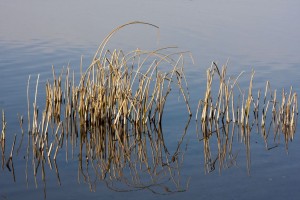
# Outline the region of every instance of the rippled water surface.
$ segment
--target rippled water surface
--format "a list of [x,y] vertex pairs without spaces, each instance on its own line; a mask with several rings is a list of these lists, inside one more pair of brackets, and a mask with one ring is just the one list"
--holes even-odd
[[[253,90],[264,89],[266,81],[270,81],[272,89],[289,89],[291,85],[299,95],[300,37],[299,11],[300,5],[299,1],[210,1],[194,0],[138,1],[134,0],[120,1],[58,1],[0,1],[0,108],[5,111],[7,124],[6,131],[6,158],[8,158],[15,133],[17,137],[13,160],[14,175],[5,164],[0,170],[0,199],[80,199],[84,198],[123,199],[181,199],[185,198],[214,199],[300,199],[299,183],[300,153],[299,124],[296,130],[295,137],[286,150],[283,135],[278,147],[267,151],[262,137],[254,131],[251,136],[251,169],[248,175],[245,146],[237,142],[234,148],[239,153],[236,165],[231,165],[219,172],[218,168],[210,173],[205,173],[204,164],[203,144],[197,136],[195,117],[198,100],[203,97],[206,86],[206,70],[214,60],[220,66],[228,62],[228,75],[236,76],[242,71],[246,71],[240,81],[241,87],[248,87],[252,68],[255,72]],[[163,178],[157,181],[157,185],[153,187],[122,185],[122,181],[115,181],[115,188],[123,188],[122,192],[113,188],[109,179],[104,181],[98,180],[93,172],[89,178],[80,175],[77,149],[72,157],[71,149],[68,150],[69,156],[66,162],[65,148],[59,153],[55,163],[49,164],[45,161],[45,181],[40,167],[35,179],[31,163],[26,177],[26,136],[18,154],[16,150],[20,143],[21,137],[18,114],[27,116],[27,80],[31,74],[30,97],[33,101],[37,75],[40,74],[38,101],[41,107],[45,103],[44,88],[47,80],[52,80],[52,65],[58,72],[69,64],[75,72],[75,77],[79,76],[81,55],[83,58],[83,67],[87,67],[99,45],[108,33],[119,25],[135,20],[148,22],[159,26],[159,30],[144,25],[134,25],[126,27],[116,34],[107,45],[111,49],[117,48],[128,51],[138,48],[143,49],[154,49],[171,46],[178,46],[178,51],[189,51],[193,54],[194,65],[187,55],[185,62],[185,72],[189,86],[190,104],[193,114],[180,148],[184,155],[184,159],[179,170],[171,173],[179,173],[181,187],[185,191],[175,192],[172,178]],[[170,152],[174,153],[183,134],[189,118],[184,102],[175,95],[167,104],[163,120],[162,131]],[[149,182],[150,178],[141,172],[141,179]],[[123,172],[130,178],[129,172]]]

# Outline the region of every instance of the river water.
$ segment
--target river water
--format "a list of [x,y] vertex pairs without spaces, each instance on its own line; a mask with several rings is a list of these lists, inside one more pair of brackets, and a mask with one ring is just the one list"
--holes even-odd
[[[36,177],[31,166],[26,177],[26,136],[18,154],[15,149],[13,158],[14,174],[4,165],[0,170],[0,199],[80,199],[84,198],[123,199],[181,199],[185,198],[214,199],[300,199],[299,187],[300,181],[299,171],[300,167],[299,124],[296,130],[294,140],[289,143],[287,152],[283,135],[276,148],[266,150],[263,138],[254,131],[251,137],[251,170],[247,169],[247,154],[242,143],[237,142],[234,148],[238,154],[236,165],[225,167],[221,171],[217,169],[209,173],[205,171],[203,143],[197,136],[195,117],[199,99],[204,97],[206,86],[206,70],[214,60],[220,67],[227,62],[229,76],[236,76],[243,70],[244,74],[240,80],[241,87],[248,86],[252,68],[255,72],[253,90],[264,89],[266,81],[270,81],[272,89],[278,88],[278,96],[283,87],[288,91],[291,85],[299,95],[300,36],[299,11],[300,5],[299,1],[269,1],[265,0],[243,1],[168,0],[160,1],[116,0],[103,2],[94,0],[89,1],[75,0],[57,1],[15,0],[13,1],[0,1],[0,109],[5,111],[7,125],[6,130],[6,148],[5,157],[8,158],[15,133],[17,137],[16,148],[19,147],[21,136],[18,114],[27,116],[27,80],[31,75],[31,86],[29,91],[33,100],[37,75],[40,74],[38,102],[43,106],[44,100],[44,86],[47,80],[52,78],[52,65],[58,72],[69,64],[78,76],[81,57],[85,69],[90,62],[100,43],[111,30],[123,24],[133,21],[142,21],[157,25],[159,29],[138,24],[126,27],[115,34],[108,44],[107,48],[128,51],[138,48],[152,50],[164,47],[178,46],[174,51],[188,51],[192,53],[194,62],[187,56],[185,63],[185,72],[189,87],[190,98],[189,102],[193,113],[181,146],[181,151],[184,155],[184,159],[179,170],[173,172],[179,177],[181,190],[176,190],[169,175],[154,183],[155,187],[125,185],[121,180],[115,180],[114,186],[125,189],[117,192],[110,184],[114,181],[107,179],[103,181],[97,179],[93,172],[89,181],[79,174],[77,155],[67,160],[64,151],[59,154],[57,160],[58,174],[54,165],[45,164],[45,182],[42,178],[42,172],[40,168]],[[164,113],[162,130],[170,152],[174,152],[183,134],[189,117],[183,102],[176,97],[171,97]],[[141,172],[141,179],[149,183],[151,179]],[[123,172],[131,179],[129,172]]]

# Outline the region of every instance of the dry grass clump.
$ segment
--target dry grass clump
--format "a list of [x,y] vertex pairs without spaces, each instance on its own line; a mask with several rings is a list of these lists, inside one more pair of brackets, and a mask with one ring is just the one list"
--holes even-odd
[[2,123],[1,136],[0,141],[1,145],[2,159],[1,158],[2,162],[2,169],[4,168],[5,158],[5,146],[6,130],[6,126],[7,122],[5,120],[5,113],[3,109],[2,111],[2,121],[1,125]]
[[[283,88],[281,99],[278,100],[276,90],[272,91],[271,90],[269,81],[266,85],[263,102],[260,98],[260,89],[258,91],[256,99],[253,94],[253,82],[255,71],[252,72],[248,89],[248,93],[245,93],[238,83],[238,80],[244,72],[241,72],[236,78],[226,77],[227,64],[220,70],[216,63],[212,63],[211,67],[207,71],[207,86],[205,95],[203,100],[200,100],[197,108],[196,121],[201,115],[201,129],[204,148],[205,172],[213,171],[218,160],[220,170],[224,167],[229,167],[236,163],[236,156],[238,155],[233,153],[232,148],[234,135],[236,134],[240,141],[244,143],[246,147],[247,163],[248,172],[250,172],[250,136],[254,127],[258,133],[260,132],[265,142],[267,150],[278,146],[280,135],[284,135],[286,148],[288,148],[288,142],[293,140],[296,129],[296,125],[298,114],[297,94],[291,89],[287,95]],[[216,138],[217,149],[214,152],[210,144],[213,143],[210,138]],[[269,137],[273,127],[273,140]],[[214,81],[215,73],[220,81]],[[212,156],[213,152],[218,153],[215,158]],[[275,143],[272,147],[268,145],[270,142]],[[217,95],[211,90],[217,89]],[[261,111],[260,104],[263,104]],[[265,124],[269,122],[269,127]],[[266,118],[272,116],[268,119]]]
[[[107,181],[122,180],[134,188],[150,188],[158,185],[163,177],[168,176],[176,187],[168,192],[182,191],[181,183],[178,178],[178,172],[182,159],[177,159],[181,155],[179,146],[174,153],[170,153],[164,141],[161,126],[163,113],[167,98],[173,88],[177,88],[185,101],[189,115],[191,115],[188,99],[186,83],[184,72],[184,56],[186,52],[170,53],[171,48],[165,48],[152,51],[144,51],[139,49],[126,53],[121,50],[104,50],[107,43],[114,33],[126,25],[138,23],[145,24],[140,22],[133,22],[117,28],[108,35],[100,46],[87,70],[81,74],[79,84],[75,85],[75,75],[71,73],[69,66],[57,75],[53,67],[53,82],[48,80],[46,84],[46,97],[45,106],[40,117],[37,99],[39,80],[39,75],[35,83],[36,90],[32,108],[30,104],[30,98],[29,91],[31,78],[29,76],[27,89],[28,109],[28,143],[26,159],[26,170],[28,175],[28,160],[32,159],[33,172],[37,186],[36,176],[39,168],[42,168],[42,179],[45,184],[45,171],[44,167],[47,162],[51,169],[53,161],[56,167],[56,159],[62,148],[66,147],[65,156],[68,161],[70,143],[72,151],[71,155],[73,159],[75,153],[79,153],[79,180],[82,175],[85,182],[91,184],[88,169],[93,168],[95,179]],[[145,174],[149,176],[146,183],[140,176]],[[124,177],[133,180],[130,184]],[[78,144],[80,149],[75,149]],[[57,178],[60,184],[59,174]],[[87,171],[83,170],[85,165]]]
[[[99,121],[108,119],[115,125],[125,125],[130,121],[137,125],[146,124],[148,120],[156,121],[157,123],[161,123],[164,106],[174,81],[176,81],[185,99],[187,99],[180,80],[184,77],[182,62],[183,57],[180,55],[178,60],[171,59],[170,55],[165,55],[161,50],[151,51],[146,51],[136,50],[126,55],[121,51],[116,50],[112,52],[108,51],[104,56],[97,58],[82,77],[79,89],[80,95],[78,105],[79,117],[84,121],[94,125]],[[167,69],[166,63],[170,65],[172,69],[165,71],[161,71],[158,67],[162,65]],[[90,112],[90,116],[86,114]]]
[[[148,51],[137,49],[127,53],[121,50],[107,50],[106,45],[116,32],[128,25],[135,24],[144,24],[157,28],[155,25],[141,22],[133,22],[121,26],[112,31],[103,41],[96,52],[90,64],[84,72],[81,62],[79,80],[75,81],[75,72],[68,66],[58,73],[52,68],[53,80],[46,82],[44,107],[38,107],[39,74],[35,83],[35,93],[32,101],[29,92],[32,79],[29,75],[27,90],[28,122],[28,131],[26,155],[26,179],[29,183],[28,171],[32,169],[34,176],[36,187],[38,186],[37,173],[41,172],[42,180],[46,189],[46,175],[45,166],[55,170],[57,177],[58,184],[61,184],[56,158],[62,157],[62,149],[65,148],[65,160],[78,158],[78,181],[87,183],[93,192],[98,182],[105,182],[110,189],[117,191],[126,191],[147,189],[153,192],[163,194],[187,190],[189,181],[182,181],[180,177],[180,170],[186,149],[182,145],[190,120],[188,121],[180,141],[173,151],[169,149],[162,130],[162,119],[167,100],[173,89],[178,90],[183,99],[190,118],[192,114],[189,104],[189,96],[184,69],[185,56],[188,52],[172,52],[173,48],[165,48]],[[211,66],[207,71],[207,80],[206,91],[203,99],[199,101],[196,116],[201,128],[196,130],[201,133],[200,140],[203,141],[205,172],[216,170],[218,163],[220,172],[224,167],[236,165],[236,159],[239,152],[233,151],[234,135],[246,146],[247,168],[250,174],[251,154],[250,148],[251,140],[251,133],[254,129],[261,134],[268,150],[278,145],[280,136],[284,135],[286,150],[289,141],[293,140],[297,124],[298,110],[297,95],[291,88],[289,92],[282,90],[282,97],[278,99],[276,90],[272,91],[268,81],[262,99],[260,90],[256,93],[253,89],[255,71],[252,71],[248,87],[244,91],[238,83],[243,71],[235,78],[227,76],[227,64],[220,69],[215,62]],[[16,139],[15,135],[9,159],[5,160],[5,140],[6,124],[4,112],[2,112],[2,130],[1,134],[2,168],[5,162],[8,168],[13,168],[12,160]],[[22,136],[17,152],[21,149],[24,136],[23,121],[23,116],[19,116],[20,125]]]

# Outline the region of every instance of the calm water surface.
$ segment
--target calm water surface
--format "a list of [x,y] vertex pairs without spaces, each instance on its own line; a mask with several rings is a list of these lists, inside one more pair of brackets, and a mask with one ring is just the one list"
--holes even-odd
[[[0,1],[0,109],[5,109],[7,125],[7,157],[10,150],[14,134],[17,134],[17,146],[21,136],[17,114],[27,115],[26,91],[28,76],[32,78],[30,91],[33,99],[35,77],[40,73],[39,103],[44,105],[43,92],[46,80],[52,78],[52,65],[59,71],[64,66],[70,65],[78,74],[81,55],[86,67],[103,38],[114,28],[127,22],[136,20],[150,22],[160,27],[159,31],[146,26],[136,25],[122,29],[109,44],[110,49],[119,48],[125,50],[131,50],[138,47],[142,49],[154,49],[167,46],[178,46],[180,51],[191,51],[196,64],[186,59],[186,73],[191,96],[190,102],[193,115],[181,147],[185,152],[184,162],[180,172],[183,188],[189,179],[188,191],[163,195],[155,194],[147,189],[129,192],[117,192],[108,188],[106,182],[94,180],[93,192],[83,178],[78,181],[78,160],[76,156],[66,162],[63,150],[57,159],[60,181],[59,183],[55,170],[46,165],[46,182],[42,182],[42,176],[40,170],[35,184],[31,166],[27,184],[25,174],[26,162],[25,158],[26,144],[14,158],[15,182],[12,173],[5,167],[0,169],[0,199],[43,199],[46,193],[46,199],[80,199],[84,198],[123,199],[181,199],[185,198],[216,199],[299,199],[300,169],[300,152],[299,125],[294,140],[289,145],[288,155],[283,140],[277,148],[266,152],[263,140],[259,134],[253,133],[251,144],[251,175],[247,174],[245,149],[242,144],[234,148],[240,149],[237,166],[206,174],[204,170],[203,144],[196,139],[195,114],[199,98],[203,97],[206,83],[205,72],[213,60],[222,66],[229,58],[228,75],[238,75],[241,71],[245,71],[245,78],[241,79],[241,86],[247,86],[252,68],[256,71],[254,82],[254,89],[263,89],[266,81],[270,80],[272,88],[287,89],[292,85],[299,95],[300,37],[299,11],[300,5],[299,1],[208,1],[194,0],[138,1],[134,0],[101,2],[93,0],[88,2],[79,0],[54,1],[48,2],[32,0],[28,1]],[[169,102],[164,115],[163,132],[171,153],[175,151],[177,143],[183,134],[188,117],[184,106],[174,98]],[[170,185],[169,181],[163,188],[168,192]]]

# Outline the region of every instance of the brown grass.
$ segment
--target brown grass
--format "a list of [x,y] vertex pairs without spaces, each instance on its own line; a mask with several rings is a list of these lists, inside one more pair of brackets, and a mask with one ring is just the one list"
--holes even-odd
[[[203,142],[204,148],[205,172],[209,172],[215,169],[218,160],[219,168],[220,172],[222,168],[226,168],[236,163],[236,154],[233,154],[232,148],[234,135],[236,134],[240,141],[244,143],[246,148],[247,164],[248,173],[250,173],[251,157],[250,145],[251,141],[250,134],[256,126],[256,131],[261,134],[268,150],[278,146],[280,134],[284,136],[286,149],[288,149],[288,142],[293,140],[296,130],[298,111],[297,94],[291,89],[287,95],[283,88],[281,102],[278,102],[276,90],[271,91],[269,80],[266,84],[263,102],[260,101],[260,90],[258,90],[256,100],[253,94],[253,81],[255,72],[252,71],[246,99],[244,90],[238,85],[238,80],[244,72],[240,73],[236,78],[227,77],[226,73],[227,65],[224,65],[220,71],[216,63],[213,63],[207,71],[207,86],[204,98],[200,100],[197,109],[196,120],[198,120],[198,115],[201,115],[201,128],[202,136],[199,136]],[[273,127],[273,141],[268,137]],[[219,82],[214,79],[214,74],[218,74]],[[219,88],[217,94],[211,90],[214,88]],[[216,150],[213,150],[211,143],[216,144]],[[217,152],[217,157],[212,156],[212,152]],[[217,142],[211,142],[212,138],[216,138]],[[259,109],[261,103],[263,103],[262,110]],[[269,127],[265,124],[270,121]],[[238,97],[238,103],[236,103],[236,97]],[[270,148],[269,143],[273,143]],[[212,84],[217,84],[216,87]],[[270,106],[273,109],[270,111]]]
[[[36,89],[32,109],[30,105],[30,97],[29,93],[30,81],[29,76],[27,89],[28,109],[28,139],[26,173],[28,178],[28,161],[30,157],[30,149],[32,149],[32,156],[33,172],[36,184],[38,169],[42,168],[42,180],[45,181],[45,173],[44,166],[46,162],[52,169],[52,162],[56,163],[57,158],[64,147],[66,160],[69,160],[69,142],[72,150],[71,155],[73,160],[75,152],[79,152],[79,159],[78,180],[82,179],[90,185],[91,191],[96,186],[90,180],[92,171],[96,179],[106,181],[109,187],[116,190],[121,190],[110,185],[121,180],[128,186],[138,189],[148,189],[157,193],[173,192],[185,190],[187,186],[182,187],[179,177],[179,167],[182,163],[180,143],[176,151],[171,154],[165,143],[161,127],[164,108],[169,95],[173,88],[177,88],[183,97],[189,115],[191,115],[188,99],[188,95],[183,62],[185,52],[170,52],[173,48],[163,48],[152,51],[136,50],[126,53],[121,50],[104,50],[107,43],[114,33],[123,27],[132,24],[145,24],[156,27],[150,24],[138,22],[133,22],[117,28],[108,35],[99,47],[91,63],[85,72],[81,73],[79,84],[75,85],[75,75],[71,73],[70,65],[57,75],[53,66],[53,82],[47,81],[46,86],[45,106],[40,117],[37,99],[39,80],[39,75],[35,85]],[[167,181],[174,185],[166,191],[151,190],[153,187],[162,189],[159,183]],[[139,176],[148,174],[147,183]],[[57,175],[58,183],[61,179]]]
[[[104,181],[110,189],[117,191],[139,190],[144,189],[161,194],[184,191],[188,188],[188,180],[181,180],[180,172],[186,148],[182,146],[192,114],[189,103],[189,94],[184,69],[184,58],[190,52],[175,52],[173,47],[164,48],[148,51],[137,49],[126,53],[120,49],[108,50],[106,45],[116,32],[126,26],[134,24],[142,24],[157,28],[154,24],[139,22],[132,22],[114,29],[102,42],[96,52],[89,66],[83,71],[84,67],[81,60],[79,80],[76,81],[75,73],[69,65],[58,73],[52,68],[53,79],[46,82],[45,89],[46,94],[44,107],[38,107],[39,74],[35,83],[35,93],[32,102],[30,96],[31,75],[29,76],[27,88],[28,124],[28,134],[26,158],[26,179],[28,184],[28,172],[31,168],[31,160],[36,187],[38,186],[38,172],[46,188],[46,181],[45,165],[56,172],[58,184],[61,184],[56,159],[62,156],[64,151],[66,161],[78,158],[78,181],[87,183],[92,191],[95,190],[97,181]],[[278,146],[282,134],[287,151],[289,141],[293,140],[297,125],[298,110],[297,95],[292,88],[287,93],[283,88],[280,99],[276,90],[272,91],[268,81],[262,98],[260,89],[256,93],[253,89],[255,71],[251,73],[248,87],[244,90],[238,83],[244,72],[232,77],[227,77],[227,64],[220,69],[214,61],[206,73],[207,77],[206,90],[203,99],[199,100],[196,112],[197,130],[199,140],[203,141],[204,163],[205,172],[210,172],[218,168],[221,173],[222,169],[237,165],[237,158],[240,151],[235,149],[235,136],[237,141],[245,146],[246,163],[249,174],[251,163],[251,133],[256,130],[262,137],[268,150]],[[174,88],[178,91],[186,106],[189,119],[175,151],[170,150],[166,143],[162,128],[162,120],[167,101]],[[13,169],[13,156],[16,140],[15,136],[9,159],[5,160],[5,150],[6,124],[4,111],[2,111],[2,130],[1,134],[2,168],[6,165]],[[23,116],[18,116],[22,134],[17,153],[21,147],[24,135],[23,122]]]

